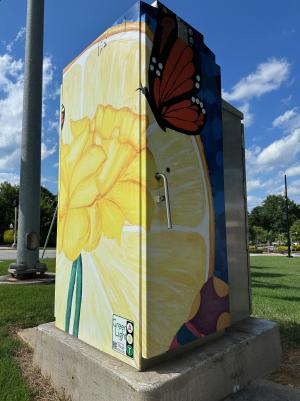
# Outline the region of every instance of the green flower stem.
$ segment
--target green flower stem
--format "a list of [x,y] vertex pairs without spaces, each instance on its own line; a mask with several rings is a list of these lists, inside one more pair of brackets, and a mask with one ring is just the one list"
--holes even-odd
[[81,309],[82,295],[82,260],[81,253],[77,259],[77,267],[76,288],[76,298],[75,311],[75,315],[73,329],[73,336],[78,337],[80,318]]
[[75,260],[72,265],[70,277],[67,302],[66,310],[65,327],[65,331],[68,332],[69,332],[70,320],[72,307],[73,295],[75,283],[77,267],[77,260]]

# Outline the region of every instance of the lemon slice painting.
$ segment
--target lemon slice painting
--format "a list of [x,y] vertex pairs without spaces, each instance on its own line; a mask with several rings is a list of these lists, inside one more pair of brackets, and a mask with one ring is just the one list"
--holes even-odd
[[145,361],[172,351],[224,328],[230,324],[225,225],[220,82],[219,69],[210,50],[204,45],[202,36],[163,6],[153,7],[139,2],[120,20],[97,39],[64,70],[61,98],[61,121],[59,171],[59,197],[55,312],[56,326],[98,349],[114,356],[139,369],[143,369]]

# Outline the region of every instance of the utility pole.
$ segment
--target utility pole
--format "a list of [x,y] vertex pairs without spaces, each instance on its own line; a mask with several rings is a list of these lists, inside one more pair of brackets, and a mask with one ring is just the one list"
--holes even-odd
[[290,229],[289,218],[288,201],[287,184],[287,178],[285,174],[285,200],[286,218],[287,230],[288,248],[288,256],[289,258],[292,257],[291,254],[291,246]]
[[40,224],[40,182],[41,160],[41,133],[42,111],[42,86],[43,64],[43,42],[44,20],[44,0],[27,0],[26,48],[25,55],[25,64],[22,131],[21,155],[20,178],[19,207],[19,215],[17,253],[17,259],[16,263],[10,265],[8,271],[13,275],[21,277],[31,274],[42,273],[47,270],[46,265],[39,262]]

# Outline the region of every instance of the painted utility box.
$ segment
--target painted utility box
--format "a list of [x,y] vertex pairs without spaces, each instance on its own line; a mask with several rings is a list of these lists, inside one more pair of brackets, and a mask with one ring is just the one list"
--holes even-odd
[[[61,114],[58,233],[55,314],[57,327],[68,332],[83,341],[139,369],[157,359],[180,349],[186,349],[186,344],[195,344],[228,327],[231,321],[229,295],[226,232],[226,215],[224,195],[224,167],[220,71],[213,54],[204,43],[202,35],[160,3],[150,5],[139,1],[110,28],[99,37],[64,70],[61,94]],[[250,313],[247,305],[238,319]]]

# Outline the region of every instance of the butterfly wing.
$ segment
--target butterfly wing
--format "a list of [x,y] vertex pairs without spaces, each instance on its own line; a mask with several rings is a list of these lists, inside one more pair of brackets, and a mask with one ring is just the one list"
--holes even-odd
[[65,108],[63,104],[62,103],[61,112],[61,130],[63,129],[65,118]]
[[205,121],[205,111],[203,104],[197,96],[200,86],[200,74],[197,73],[193,47],[178,36],[178,23],[175,16],[170,14],[158,17],[158,23],[154,38],[154,42],[149,65],[149,87],[146,93],[149,103],[158,123],[164,130],[168,127],[189,134],[197,134],[203,126]]

